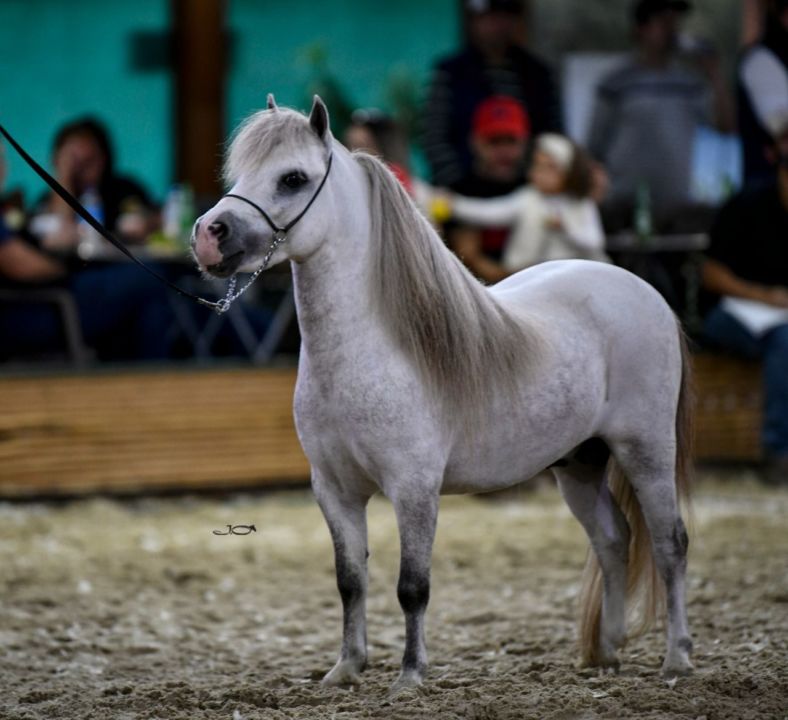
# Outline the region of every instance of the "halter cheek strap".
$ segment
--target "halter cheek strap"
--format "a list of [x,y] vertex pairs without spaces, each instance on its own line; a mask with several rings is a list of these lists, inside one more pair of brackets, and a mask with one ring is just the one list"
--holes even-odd
[[227,193],[222,197],[234,198],[242,201],[254,208],[264,219],[274,232],[274,237],[284,240],[289,230],[299,222],[312,205],[323,188],[327,180],[332,164],[333,154],[329,154],[325,172],[321,181],[309,201],[298,215],[283,227],[276,225],[264,209],[254,202],[243,196],[232,193]]

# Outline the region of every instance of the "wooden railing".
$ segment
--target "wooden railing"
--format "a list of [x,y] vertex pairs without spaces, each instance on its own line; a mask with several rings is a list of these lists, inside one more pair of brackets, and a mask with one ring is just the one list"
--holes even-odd
[[[258,487],[308,482],[309,468],[296,436],[291,412],[296,369],[252,369],[144,372],[36,377],[0,378],[0,396],[4,405],[0,420],[0,496],[15,497],[102,492],[137,492]],[[759,436],[762,403],[759,365],[721,356],[701,354],[694,358],[697,390],[696,455],[699,460],[756,460],[760,457]]]
[[695,425],[696,457],[701,460],[757,461],[761,458],[760,433],[762,418],[763,392],[761,382],[761,363],[738,359],[730,356],[699,352],[694,358],[695,379],[697,400]]

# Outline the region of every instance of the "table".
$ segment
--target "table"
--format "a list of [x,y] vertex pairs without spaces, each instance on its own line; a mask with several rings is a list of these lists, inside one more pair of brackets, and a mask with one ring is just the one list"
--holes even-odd
[[[700,330],[702,322],[700,311],[701,269],[703,262],[703,254],[708,247],[710,240],[707,233],[655,234],[644,241],[633,232],[629,231],[610,235],[606,239],[606,250],[613,255],[617,263],[652,284],[674,307],[688,331],[693,334]],[[675,269],[672,274],[667,259],[672,256],[683,284],[683,292],[679,292],[676,287]]]
[[[279,295],[271,321],[262,335],[258,335],[244,313],[242,303],[248,301],[246,296],[238,301],[223,315],[213,314],[201,328],[189,309],[193,300],[171,292],[170,303],[178,325],[192,347],[195,359],[206,362],[214,358],[211,347],[224,322],[229,322],[235,330],[248,357],[256,365],[270,363],[295,316],[295,304],[290,271],[273,268],[260,276],[250,290],[250,294],[257,290],[273,291]],[[129,247],[130,251],[144,263],[157,263],[175,266],[177,277],[174,284],[195,295],[215,300],[225,295],[226,281],[210,279],[197,273],[194,261],[186,245],[174,243],[170,245],[144,244]],[[87,263],[101,263],[132,262],[121,251],[97,236],[80,245],[75,253]]]
[[642,240],[636,233],[629,231],[610,235],[606,239],[606,250],[613,252],[632,252],[647,253],[670,252],[703,252],[709,247],[709,237],[707,233],[662,234],[650,236],[646,241]]

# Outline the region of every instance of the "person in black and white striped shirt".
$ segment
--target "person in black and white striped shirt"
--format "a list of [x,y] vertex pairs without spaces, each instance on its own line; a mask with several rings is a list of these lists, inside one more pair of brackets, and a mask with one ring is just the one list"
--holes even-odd
[[[710,125],[724,133],[733,129],[733,104],[720,71],[716,53],[703,43],[679,56],[680,22],[691,7],[687,0],[638,0],[633,6],[633,27],[636,45],[630,57],[601,81],[597,90],[588,143],[591,155],[604,165],[610,179],[610,190],[603,206],[609,231],[630,226],[635,199],[647,190],[656,227],[664,232],[666,223],[674,222],[678,212],[692,207],[691,181],[693,151],[696,132],[701,125]],[[683,60],[690,60],[693,67],[686,67]]]

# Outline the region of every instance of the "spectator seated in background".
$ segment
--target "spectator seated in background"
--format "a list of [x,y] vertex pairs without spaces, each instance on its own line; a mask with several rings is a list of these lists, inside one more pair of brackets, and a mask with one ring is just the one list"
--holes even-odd
[[413,175],[410,170],[409,145],[406,134],[400,125],[390,116],[377,109],[358,109],[351,114],[351,122],[344,134],[343,144],[352,151],[363,151],[379,157],[386,163],[405,189],[423,210],[427,210],[431,194],[429,186]]
[[[107,131],[96,119],[85,118],[68,123],[57,132],[54,140],[53,159],[56,177],[62,186],[81,201],[90,212],[112,232],[122,236],[125,241],[143,242],[158,225],[158,217],[146,191],[135,181],[116,174],[114,168],[114,155]],[[32,229],[39,236],[44,247],[54,251],[71,251],[86,241],[86,228],[67,204],[53,193],[49,193],[36,207]]]
[[768,159],[768,155],[775,122],[779,124],[782,109],[788,105],[788,0],[772,0],[766,17],[765,30],[759,42],[746,49],[742,56],[738,70],[738,104],[739,130],[742,142],[744,165],[744,181],[746,185],[770,180],[773,174],[773,168]]
[[[474,159],[472,170],[463,178],[449,187],[452,192],[468,197],[489,198],[507,195],[524,184],[524,168],[530,128],[529,118],[522,106],[510,97],[494,96],[483,101],[474,114],[470,143]],[[481,227],[477,224],[463,223],[451,220],[443,228],[449,246],[478,278],[486,282],[496,282],[510,273],[500,262],[512,225],[505,223]]]
[[608,196],[602,207],[606,228],[613,233],[632,227],[636,197],[648,195],[656,232],[701,231],[707,228],[708,214],[693,202],[691,191],[693,149],[697,130],[702,124],[713,124],[719,131],[728,132],[733,128],[732,104],[714,52],[708,47],[686,55],[702,72],[683,67],[679,53],[679,20],[691,7],[685,0],[637,0],[633,8],[635,51],[626,63],[604,78],[597,89],[588,144],[590,153],[605,166],[611,182]]
[[[54,255],[40,244],[24,225],[24,214],[4,203],[0,221],[0,285],[19,290],[30,287],[58,287],[70,290],[76,302],[85,341],[95,352],[99,359],[124,360],[161,360],[169,357],[170,333],[173,319],[165,287],[136,267],[125,263],[86,268],[69,253]],[[64,346],[63,327],[56,308],[38,303],[14,302],[0,306],[0,357],[36,355],[61,350]],[[51,236],[68,242],[67,246],[73,251],[79,239],[79,226],[73,218],[58,210],[64,222],[60,234]],[[81,168],[84,157],[79,155],[68,161],[60,158],[60,167]],[[72,178],[71,189],[80,190]],[[120,202],[115,213],[116,219],[120,214]],[[4,165],[4,158],[0,156],[0,165]],[[102,175],[93,169],[94,176]]]
[[704,337],[714,345],[748,357],[763,359],[765,408],[762,441],[770,465],[769,478],[788,485],[788,107],[783,120],[772,147],[773,179],[771,183],[743,191],[734,197],[721,209],[711,231],[711,243],[703,269],[704,288],[722,298],[705,319]]
[[511,225],[512,229],[503,254],[502,263],[506,271],[513,272],[544,261],[571,258],[580,258],[609,261],[604,251],[605,239],[597,207],[591,197],[593,185],[593,169],[589,156],[567,138],[556,134],[545,134],[537,137],[529,177],[529,185],[503,197],[488,199],[478,199],[456,196],[450,200],[453,216],[463,221],[484,225]]
[[557,90],[547,66],[523,47],[526,21],[526,2],[522,0],[465,0],[467,37],[466,47],[457,54],[438,61],[434,68],[423,118],[423,146],[431,171],[431,181],[435,186],[452,187],[474,170],[475,154],[469,143],[475,110],[484,99],[496,95],[512,97],[524,107],[529,116],[534,134],[561,130],[560,111]]

